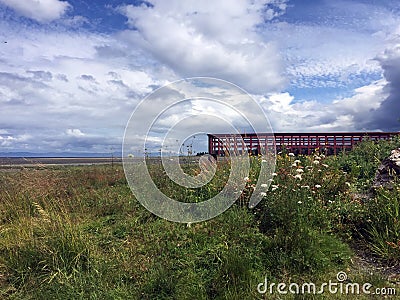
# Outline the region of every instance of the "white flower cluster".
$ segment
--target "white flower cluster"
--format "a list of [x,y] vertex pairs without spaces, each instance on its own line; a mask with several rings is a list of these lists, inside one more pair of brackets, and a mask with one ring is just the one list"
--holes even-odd
[[400,147],[399,149],[393,150],[391,151],[391,155],[389,157],[390,160],[394,161],[397,166],[400,166]]

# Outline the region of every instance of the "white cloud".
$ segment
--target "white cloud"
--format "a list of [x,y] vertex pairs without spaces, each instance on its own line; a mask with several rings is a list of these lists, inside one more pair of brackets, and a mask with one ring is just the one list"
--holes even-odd
[[333,105],[337,110],[348,113],[356,114],[360,116],[361,113],[365,119],[371,111],[379,108],[381,104],[388,95],[384,88],[388,82],[383,79],[372,83],[367,86],[363,86],[354,90],[355,93],[352,97],[340,99],[333,101]]
[[320,103],[316,101],[292,102],[294,97],[288,93],[273,94],[268,97],[260,97],[258,98],[270,119],[274,131],[285,131],[289,132],[298,131],[302,132],[327,131],[342,131],[377,130],[382,129],[378,126],[370,124],[371,116],[381,105],[387,97],[388,93],[385,88],[387,84],[386,80],[379,80],[368,85],[356,89],[353,96],[336,100],[328,103]]
[[[0,21],[0,35],[6,35],[7,44],[0,47],[2,70],[0,74],[0,128],[10,137],[2,143],[2,151],[27,151],[37,152],[54,150],[91,151],[105,152],[110,143],[114,143],[114,149],[119,149],[125,125],[136,104],[148,93],[164,82],[162,72],[158,72],[157,66],[137,65],[142,58],[133,50],[116,59],[113,55],[106,56],[98,52],[101,47],[123,47],[123,42],[119,42],[116,37],[92,33],[61,32],[52,30],[13,28]],[[26,141],[16,138],[25,134],[34,136],[27,145]]]
[[53,0],[23,0],[25,1],[17,0],[0,0],[4,4],[15,10],[18,13],[25,17],[30,18],[42,23],[50,22],[57,19],[61,18],[66,12],[69,7],[71,7],[69,3],[65,1]]
[[369,33],[353,31],[351,28],[344,29],[326,25],[320,26],[305,24],[293,24],[282,22],[274,25],[274,30],[265,30],[263,34],[266,39],[271,39],[276,41],[280,49],[284,49],[281,55],[285,58],[286,64],[286,74],[290,79],[292,85],[301,88],[346,87],[354,81],[357,81],[359,77],[363,80],[370,74],[380,74],[381,70],[380,65],[373,58],[385,49],[384,37],[374,36]]
[[[57,24],[29,27],[25,25],[0,20],[0,40],[8,41],[0,46],[1,71],[0,76],[0,142],[3,151],[29,150],[33,152],[55,150],[106,152],[112,145],[116,150],[121,143],[125,125],[137,102],[158,87],[185,76],[214,76],[231,81],[251,92],[267,112],[275,131],[339,131],[385,129],[389,118],[394,120],[400,108],[398,99],[400,82],[400,56],[398,19],[395,15],[375,14],[364,31],[363,24],[367,17],[345,19],[352,24],[342,25],[338,19],[332,24],[330,19],[322,24],[285,22],[275,19],[287,9],[285,1],[267,0],[172,1],[152,0],[149,7],[128,5],[117,9],[128,18],[129,30],[112,33],[93,33],[83,30],[67,30],[68,26],[78,26],[88,21],[82,17],[72,15],[69,21],[63,16],[70,5],[66,2],[51,0],[37,2],[33,5],[9,0],[0,0],[25,16],[43,23],[62,18]],[[179,121],[186,112],[221,116],[235,123],[238,115],[222,107],[193,101],[182,109],[172,108],[155,123],[157,134]],[[227,127],[210,119],[202,122],[192,117],[186,126],[192,130],[208,124],[213,132],[227,132]],[[340,87],[346,90],[346,96],[329,99],[324,98],[324,87]],[[147,107],[138,119],[147,120],[164,99],[158,99]],[[252,122],[257,119],[239,97],[231,97],[230,101],[249,114]],[[321,92],[302,99],[296,92],[321,87]],[[297,91],[285,89],[288,80]],[[396,121],[392,121],[389,128],[396,128]],[[351,8],[351,13],[356,16],[357,8]],[[373,59],[386,48],[386,53]],[[151,142],[159,141],[156,134]],[[346,9],[338,5],[340,13]],[[30,15],[20,9],[31,10]],[[382,72],[383,79],[377,80]],[[388,36],[390,29],[394,35]]]
[[380,64],[383,70],[383,74],[386,81],[384,89],[387,95],[380,105],[380,106],[371,111],[371,115],[368,121],[368,126],[376,126],[385,130],[399,131],[400,121],[400,46],[400,37],[396,31],[389,39],[389,42],[385,51],[377,57],[377,60]]
[[86,135],[87,134],[85,134],[79,129],[67,129],[66,134],[70,136],[77,137],[82,137]]
[[264,25],[260,32],[266,40],[272,40],[276,41],[286,62],[286,71],[291,81],[291,85],[297,88],[342,88],[351,90],[358,86],[366,85],[382,76],[382,70],[380,65],[374,58],[387,47],[387,39],[398,26],[400,20],[398,12],[398,4],[389,2],[368,4],[369,1],[320,1],[309,3],[296,1],[288,11],[291,17],[284,17],[282,21]]
[[272,19],[282,11],[272,3],[281,4],[285,1],[237,1],[233,2],[225,0],[215,1],[164,1],[154,0],[151,7],[128,5],[119,9],[128,17],[128,23],[136,30],[123,32],[123,36],[133,45],[139,46],[159,61],[167,65],[180,75],[185,77],[198,76],[207,76],[216,77],[231,81],[250,91],[259,93],[279,90],[285,85],[285,79],[282,75],[283,69],[278,49],[273,42],[264,41],[258,36],[256,27],[267,19]]

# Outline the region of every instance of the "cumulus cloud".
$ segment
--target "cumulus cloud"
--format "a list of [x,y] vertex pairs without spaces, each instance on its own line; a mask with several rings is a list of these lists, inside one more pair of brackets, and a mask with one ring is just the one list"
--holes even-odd
[[167,1],[154,0],[150,1],[151,5],[144,5],[139,6],[129,5],[120,8],[121,12],[128,18],[128,23],[134,30],[124,32],[123,36],[134,45],[143,48],[157,60],[165,64],[182,76],[212,76],[231,81],[254,93],[270,92],[281,89],[285,83],[285,79],[282,75],[282,63],[276,43],[262,40],[257,33],[257,26],[262,23],[279,15],[285,8],[285,1],[229,1],[225,0],[215,1]]
[[0,75],[0,126],[2,139],[0,152],[21,151],[41,152],[54,151],[108,152],[111,145],[116,150],[120,147],[125,125],[136,104],[148,93],[163,82],[160,77],[153,79],[154,70],[144,65],[137,67],[135,54],[131,52],[121,59],[115,61],[112,57],[101,57],[97,51],[98,47],[119,44],[114,37],[90,33],[61,32],[57,31],[23,30],[19,27],[11,28],[0,21],[0,32],[8,32],[8,43],[0,48],[0,55],[2,59],[2,71]]
[[383,100],[380,106],[372,111],[369,119],[368,125],[383,129],[384,130],[399,131],[400,123],[400,39],[396,44],[387,49],[382,55],[377,58],[384,72],[384,76],[387,82],[387,83],[384,89],[388,94],[387,98]]
[[266,97],[260,95],[258,98],[271,121],[274,131],[282,131],[293,132],[295,127],[297,131],[303,132],[342,131],[359,131],[384,130],[381,124],[371,122],[376,111],[380,109],[385,100],[388,96],[386,89],[387,81],[382,79],[356,89],[351,97],[337,99],[332,102],[322,103],[318,101],[314,100],[298,102],[294,102],[294,97],[287,92],[273,94]]
[[[321,23],[303,22],[289,22],[284,17],[289,8],[285,0],[261,0],[177,1],[150,0],[139,6],[125,5],[116,9],[127,18],[127,27],[110,34],[71,29],[71,25],[82,26],[87,20],[73,15],[69,26],[63,17],[70,6],[66,1],[25,1],[23,5],[16,1],[0,0],[20,14],[44,23],[61,18],[56,26],[45,24],[32,26],[0,20],[0,39],[8,42],[0,46],[0,58],[2,69],[0,73],[0,151],[91,151],[106,152],[111,147],[118,148],[121,144],[125,125],[136,105],[148,94],[164,84],[184,77],[199,76],[215,76],[235,83],[247,90],[265,109],[275,131],[310,131],[397,130],[399,117],[400,55],[398,38],[393,35],[389,42],[388,33],[399,19],[389,12],[369,7],[327,4],[316,12]],[[218,106],[190,100],[183,109],[171,108],[154,125],[153,145],[158,141],[158,136],[185,116],[185,111],[222,116],[240,125],[238,116]],[[226,132],[230,129],[217,122],[192,118],[182,132],[210,125],[211,132]],[[146,121],[163,102],[162,98],[148,105],[138,120]],[[336,16],[341,16],[347,8],[347,25],[326,15],[326,5],[333,7]],[[258,120],[239,97],[230,97],[230,101],[249,114],[253,121]],[[326,97],[328,88],[338,92],[330,98]],[[306,89],[322,91],[303,96]],[[374,18],[368,17],[372,10]]]
[[66,134],[70,136],[78,137],[82,137],[86,135],[79,129],[67,129]]
[[71,6],[68,2],[64,1],[54,0],[26,0],[22,1],[18,0],[0,0],[0,2],[6,5],[14,10],[18,13],[23,16],[37,21],[43,23],[50,22],[57,19],[61,18]]

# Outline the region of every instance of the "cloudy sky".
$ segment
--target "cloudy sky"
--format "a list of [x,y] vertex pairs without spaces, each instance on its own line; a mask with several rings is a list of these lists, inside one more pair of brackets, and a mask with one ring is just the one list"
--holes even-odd
[[[398,131],[400,114],[400,2],[396,0],[308,0],[203,0],[150,0],[146,1],[90,0],[0,0],[0,152],[108,152],[120,148],[126,124],[137,104],[156,89],[181,78],[203,76],[219,78],[231,82],[247,91],[263,107],[275,132],[358,131]],[[178,109],[175,118],[180,119]]]

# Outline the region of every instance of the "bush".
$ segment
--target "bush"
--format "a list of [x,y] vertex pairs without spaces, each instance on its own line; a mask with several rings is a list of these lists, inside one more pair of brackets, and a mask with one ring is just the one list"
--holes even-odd
[[368,183],[374,178],[377,168],[382,160],[390,155],[390,151],[400,146],[400,137],[396,137],[391,140],[383,140],[378,142],[370,140],[366,137],[364,141],[356,145],[352,151],[348,152],[343,152],[337,156],[333,156],[329,158],[330,164],[336,168],[344,171],[351,175],[355,179],[360,182],[360,184]]
[[367,204],[367,216],[366,223],[368,223],[366,237],[368,239],[371,250],[380,258],[388,261],[392,263],[396,263],[400,262],[400,186],[398,183],[393,190],[388,190],[380,189],[374,199]]

